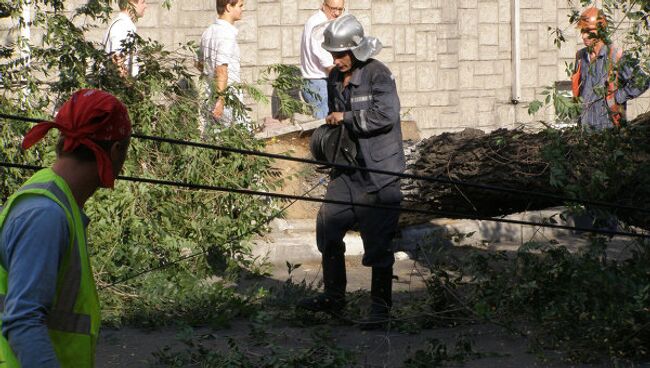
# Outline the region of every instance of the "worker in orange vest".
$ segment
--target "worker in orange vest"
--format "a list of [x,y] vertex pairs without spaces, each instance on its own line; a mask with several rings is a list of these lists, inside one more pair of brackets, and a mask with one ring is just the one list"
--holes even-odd
[[601,130],[615,126],[620,127],[622,121],[625,117],[626,101],[637,97],[646,91],[650,84],[650,78],[645,74],[625,55],[621,49],[604,41],[604,34],[607,29],[608,23],[603,11],[595,7],[589,7],[581,15],[577,24],[585,47],[577,51],[572,82],[573,96],[582,103],[582,111],[578,121],[582,126],[597,130]]

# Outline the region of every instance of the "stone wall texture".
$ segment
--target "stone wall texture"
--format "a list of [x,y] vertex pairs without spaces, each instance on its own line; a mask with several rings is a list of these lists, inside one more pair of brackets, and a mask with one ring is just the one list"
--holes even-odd
[[[518,104],[512,104],[512,89],[513,79],[512,0],[348,0],[347,11],[357,17],[365,27],[366,34],[379,37],[385,46],[377,58],[387,64],[395,75],[405,118],[415,120],[423,136],[470,127],[491,130],[502,127],[510,128],[552,117],[553,112],[546,109],[531,117],[527,112],[527,103],[539,97],[544,88],[559,80],[568,80],[565,64],[573,62],[575,52],[580,45],[579,35],[568,22],[569,4],[567,0],[520,0],[521,98]],[[256,82],[261,70],[273,63],[298,64],[303,23],[321,6],[322,0],[245,0],[244,18],[237,24],[242,55],[242,77],[245,82]],[[161,7],[161,1],[149,0],[149,8],[138,24],[139,33],[177,49],[179,43],[200,40],[202,32],[216,17],[215,0],[175,0],[170,11]],[[632,102],[628,109],[630,118],[649,109],[650,100],[645,96]],[[568,41],[560,50],[555,46],[548,27],[558,27],[565,32]],[[271,114],[271,105],[253,105],[253,118],[259,120]],[[103,29],[92,31],[89,37],[101,40]],[[8,25],[0,22],[0,29]],[[79,4],[81,0],[70,1]]]

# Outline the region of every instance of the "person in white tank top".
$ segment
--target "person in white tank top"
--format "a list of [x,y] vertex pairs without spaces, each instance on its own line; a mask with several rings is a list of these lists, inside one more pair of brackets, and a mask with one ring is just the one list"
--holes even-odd
[[135,50],[126,51],[124,45],[132,41],[137,31],[135,24],[136,21],[143,16],[147,7],[146,0],[118,0],[120,11],[117,16],[110,24],[104,36],[103,43],[105,52],[109,54],[118,67],[122,77],[130,76],[135,77],[138,75],[139,71],[138,59]]

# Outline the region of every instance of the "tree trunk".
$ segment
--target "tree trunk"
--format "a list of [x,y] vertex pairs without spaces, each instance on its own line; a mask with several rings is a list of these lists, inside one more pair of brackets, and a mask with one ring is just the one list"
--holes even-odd
[[[566,197],[601,201],[636,207],[649,208],[650,179],[650,112],[630,122],[627,128],[610,130],[600,133],[587,134],[577,127],[560,131],[551,129],[530,134],[520,129],[512,130],[500,129],[487,134],[477,129],[467,129],[458,133],[447,133],[429,138],[417,144],[407,156],[407,173],[478,184],[524,190],[529,192],[554,194]],[[431,181],[403,179],[404,205],[408,207],[470,215],[497,216],[567,204],[565,201],[534,196],[508,193]],[[620,210],[613,212],[628,223],[646,228],[649,223],[648,214],[636,211]],[[426,222],[435,217],[464,217],[455,215],[428,216],[404,212],[401,219],[402,226]],[[598,206],[589,208],[599,211]]]

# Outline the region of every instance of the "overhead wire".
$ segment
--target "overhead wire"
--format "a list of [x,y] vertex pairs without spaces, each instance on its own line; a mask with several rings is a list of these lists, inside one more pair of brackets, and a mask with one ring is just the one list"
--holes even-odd
[[[461,213],[450,211],[424,209],[396,206],[345,201],[322,198],[316,198],[273,192],[256,191],[256,190],[190,183],[175,181],[127,176],[118,176],[118,179],[127,181],[179,187],[198,190],[205,190],[259,196],[275,198],[285,200],[298,200],[312,202],[369,208],[389,210],[427,215],[440,216],[452,218],[462,218],[493,222],[558,229],[614,236],[616,235],[633,237],[638,238],[650,238],[650,235],[597,228],[572,226],[549,223],[542,223],[504,218],[499,218],[484,216],[468,213]],[[43,167],[32,165],[0,162],[0,167],[16,168],[37,170]]]
[[[229,240],[224,244],[229,244],[257,231],[279,215],[298,200],[373,208],[377,208],[431,215],[442,215],[450,217],[461,217],[482,220],[543,227],[602,234],[611,236],[616,235],[647,238],[647,235],[601,229],[574,227],[555,224],[538,223],[500,218],[495,218],[444,211],[425,210],[377,204],[358,203],[314,198],[305,196],[323,183],[323,178],[317,184],[306,192],[299,196],[284,194],[206,185],[165,180],[123,176],[118,176],[121,180],[144,183],[182,187],[200,190],[208,190],[269,197],[292,200],[292,202],[257,226],[246,233]],[[133,138],[166,143],[198,147],[239,154],[250,155],[335,167],[342,169],[357,169],[413,179],[443,182],[453,184],[521,194],[528,194],[533,193],[537,195],[548,196],[549,194],[524,191],[514,189],[488,186],[484,185],[431,177],[406,174],[324,162],[262,152],[168,138],[137,134],[133,134]],[[208,251],[204,250],[154,267],[143,270],[102,287],[103,289],[115,286],[151,272],[176,265],[183,261],[203,255]],[[15,163],[0,162],[1,167],[36,170],[43,168],[35,165]],[[41,123],[43,119],[38,119],[0,113],[0,118],[19,120],[34,123]],[[602,202],[589,201],[599,205],[620,208],[626,207]],[[551,194],[553,198],[576,202],[581,200],[565,198]],[[645,210],[636,208],[627,209]]]
[[[396,172],[371,168],[327,162],[323,161],[304,158],[300,158],[283,155],[205,143],[188,141],[177,139],[153,136],[135,133],[131,136],[137,139],[209,149],[232,153],[262,157],[330,167],[345,170],[357,170],[367,172],[393,176],[405,179],[420,180],[474,188],[512,194],[531,196],[556,200],[568,203],[575,203],[585,205],[640,212],[645,213],[650,213],[650,209],[617,204],[594,200],[589,200],[577,198],[571,198],[551,193],[537,192],[469,182],[445,178],[423,175]],[[35,123],[47,122],[46,120],[26,117],[15,115],[0,113],[0,118]]]

